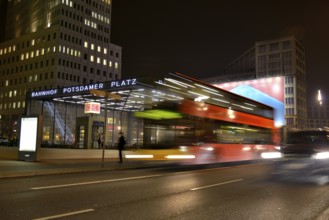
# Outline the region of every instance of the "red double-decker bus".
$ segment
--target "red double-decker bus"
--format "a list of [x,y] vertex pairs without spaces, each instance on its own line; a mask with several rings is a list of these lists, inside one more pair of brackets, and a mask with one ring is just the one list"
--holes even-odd
[[[144,131],[143,149],[130,154],[126,155],[127,158],[144,158],[162,160],[177,160],[189,163],[209,163],[260,159],[261,158],[273,158],[280,157],[276,144],[279,144],[279,134],[274,125],[273,113],[273,108],[267,106],[227,92],[221,99],[216,98],[216,104],[211,102],[211,100],[197,99],[192,100],[186,98],[180,101],[166,102],[160,103],[151,109],[136,113],[135,116],[144,118]],[[234,109],[229,106],[235,106]]]

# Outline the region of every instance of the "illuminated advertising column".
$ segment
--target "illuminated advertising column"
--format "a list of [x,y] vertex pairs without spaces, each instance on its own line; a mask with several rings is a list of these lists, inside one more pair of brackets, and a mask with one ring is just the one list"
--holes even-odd
[[41,144],[41,117],[22,117],[20,123],[20,130],[19,145],[18,158],[19,160],[32,161],[36,161],[37,159],[37,154]]

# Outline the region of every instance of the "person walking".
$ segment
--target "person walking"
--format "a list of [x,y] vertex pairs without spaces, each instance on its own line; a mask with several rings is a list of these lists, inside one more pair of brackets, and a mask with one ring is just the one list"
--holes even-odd
[[119,160],[120,164],[121,163],[123,162],[122,153],[123,150],[126,143],[125,139],[123,135],[123,132],[120,132],[120,135],[118,143],[119,157],[120,162]]

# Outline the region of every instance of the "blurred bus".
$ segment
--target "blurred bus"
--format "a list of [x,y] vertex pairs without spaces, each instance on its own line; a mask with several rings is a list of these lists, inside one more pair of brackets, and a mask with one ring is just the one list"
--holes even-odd
[[134,113],[135,117],[144,118],[144,131],[143,149],[134,152],[125,156],[128,158],[134,158],[158,160],[174,160],[185,163],[193,163],[197,164],[212,163],[273,158],[280,157],[276,144],[279,143],[279,131],[274,127],[273,114],[273,108],[258,103],[246,102],[247,99],[227,93],[226,97],[239,106],[240,111],[228,107],[224,98],[222,99],[223,105],[213,104],[204,100],[197,100],[185,99],[178,101],[168,101],[159,103],[151,109]]

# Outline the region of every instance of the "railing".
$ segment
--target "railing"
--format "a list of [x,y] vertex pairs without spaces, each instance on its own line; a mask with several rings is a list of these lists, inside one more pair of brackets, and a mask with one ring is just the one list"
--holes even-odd
[[46,108],[51,117],[53,117],[55,120],[55,125],[63,138],[64,136],[65,143],[69,144],[73,143],[73,136],[71,131],[67,125],[65,123],[59,113],[55,108],[53,103],[51,102],[44,102],[44,105]]

